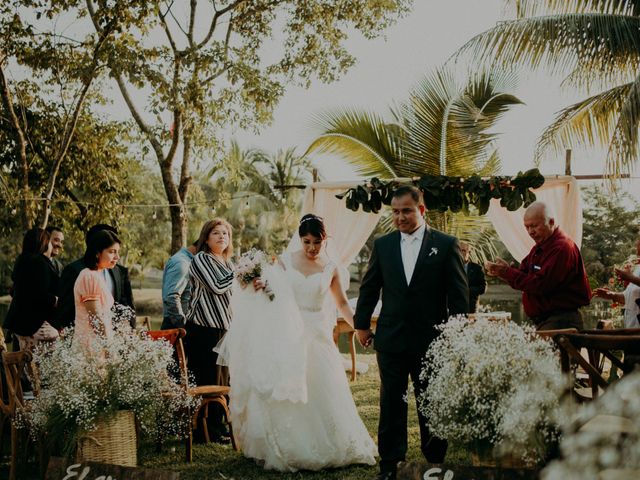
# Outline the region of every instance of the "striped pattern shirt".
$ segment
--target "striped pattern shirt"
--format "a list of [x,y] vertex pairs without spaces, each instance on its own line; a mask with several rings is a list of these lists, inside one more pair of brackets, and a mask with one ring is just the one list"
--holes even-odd
[[231,316],[230,303],[234,274],[230,263],[220,259],[209,253],[201,251],[195,255],[189,269],[190,283],[192,294],[186,319],[188,321],[201,326],[226,330],[230,327]]

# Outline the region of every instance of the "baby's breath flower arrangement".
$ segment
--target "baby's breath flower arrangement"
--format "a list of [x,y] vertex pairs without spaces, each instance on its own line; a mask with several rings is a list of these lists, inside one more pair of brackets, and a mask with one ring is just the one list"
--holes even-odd
[[512,322],[493,322],[482,319],[471,321],[463,317],[453,317],[440,328],[441,334],[429,347],[421,375],[428,376],[428,387],[421,395],[420,407],[434,435],[467,445],[470,449],[490,451],[496,456],[513,455],[529,462],[538,461],[544,458],[546,445],[555,440],[559,400],[565,388],[566,381],[551,343],[535,335],[533,329],[520,326]]
[[172,379],[169,372],[177,367],[173,358],[173,347],[164,341],[156,341],[142,333],[137,333],[128,328],[115,331],[114,335],[107,338],[98,335],[87,344],[73,340],[73,330],[65,330],[60,340],[50,345],[43,345],[35,349],[34,359],[39,369],[41,381],[41,391],[31,403],[31,408],[23,414],[34,435],[45,433],[51,444],[62,448],[64,454],[69,455],[73,453],[80,434],[93,430],[98,420],[105,420],[120,410],[132,410],[137,418],[141,431],[156,439],[184,433],[189,424],[188,412],[196,406],[195,400],[188,395],[185,389]]
[[593,402],[580,405],[572,415],[565,415],[562,427],[563,433],[560,444],[561,458],[552,462],[543,470],[541,478],[545,480],[563,479],[568,480],[598,479],[605,480],[640,479],[640,395],[640,372],[635,372],[625,376],[607,389],[605,393]]

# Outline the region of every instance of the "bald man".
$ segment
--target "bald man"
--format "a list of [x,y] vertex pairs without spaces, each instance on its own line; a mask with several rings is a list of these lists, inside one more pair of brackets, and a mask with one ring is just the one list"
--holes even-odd
[[583,329],[583,321],[579,308],[590,303],[591,292],[581,254],[576,244],[559,229],[552,214],[544,202],[534,202],[526,209],[524,217],[524,225],[530,237],[535,241],[535,245],[521,263],[520,268],[514,268],[502,259],[498,258],[493,262],[486,262],[485,266],[489,275],[500,277],[512,287],[523,292],[523,304],[525,312],[535,325],[537,330],[572,328]]

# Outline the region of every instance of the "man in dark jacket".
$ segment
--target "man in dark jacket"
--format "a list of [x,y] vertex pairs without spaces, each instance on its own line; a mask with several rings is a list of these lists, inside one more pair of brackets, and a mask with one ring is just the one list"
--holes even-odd
[[[60,281],[59,297],[58,308],[55,320],[55,326],[60,329],[75,325],[75,311],[74,286],[77,278],[85,266],[82,258],[81,258],[69,264],[63,269]],[[127,268],[118,264],[112,269],[104,269],[109,276],[107,279],[107,285],[111,287],[112,292],[115,302],[135,310],[132,293],[132,289]],[[105,224],[97,224],[90,228],[85,237],[86,244],[94,233],[103,230],[107,230],[117,234],[117,230],[112,226]],[[135,329],[135,314],[130,319],[131,326]]]
[[[411,186],[402,186],[395,190],[391,201],[392,215],[396,231],[375,240],[368,268],[361,285],[354,320],[359,342],[366,347],[372,342],[371,316],[382,293],[382,305],[377,324],[374,343],[381,381],[380,414],[378,433],[378,446],[380,457],[380,480],[395,480],[397,463],[405,459],[407,448],[407,416],[408,402],[406,398],[409,376],[413,382],[416,399],[426,387],[428,379],[420,376],[426,350],[438,334],[437,325],[446,321],[450,315],[466,314],[468,310],[468,287],[457,238],[435,230],[424,223],[425,207],[420,190]],[[447,441],[431,434],[424,416],[418,412],[422,453],[429,463],[443,463],[447,448]]]
[[484,273],[482,267],[476,263],[470,261],[471,246],[465,242],[460,242],[460,250],[463,258],[465,271],[467,276],[469,291],[469,313],[475,313],[478,305],[478,297],[486,292],[486,287],[487,285]]

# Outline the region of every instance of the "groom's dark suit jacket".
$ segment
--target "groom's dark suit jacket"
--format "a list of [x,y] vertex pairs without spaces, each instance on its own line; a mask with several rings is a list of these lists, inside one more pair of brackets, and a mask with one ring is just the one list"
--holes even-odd
[[449,316],[468,312],[468,291],[467,280],[457,239],[427,226],[411,282],[407,285],[401,254],[401,235],[399,231],[388,234],[375,241],[367,272],[361,285],[354,320],[356,329],[370,329],[370,319],[382,291],[382,305],[377,323],[374,345],[376,350],[383,352],[424,352],[439,332],[433,327],[447,320]]
[[[60,280],[58,308],[56,313],[55,324],[55,328],[63,328],[75,325],[75,308],[74,289],[75,283],[80,273],[86,267],[82,258],[81,258],[67,265],[63,270]],[[133,299],[132,289],[127,268],[117,264],[114,268],[109,270],[114,286],[114,302],[130,307],[135,310]],[[135,317],[132,321],[132,327],[135,327]]]

